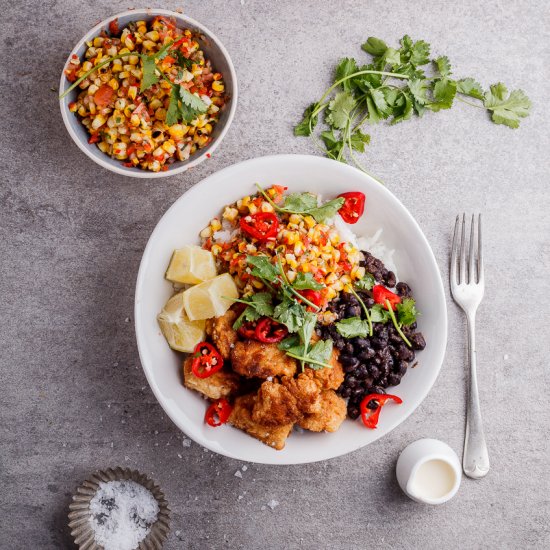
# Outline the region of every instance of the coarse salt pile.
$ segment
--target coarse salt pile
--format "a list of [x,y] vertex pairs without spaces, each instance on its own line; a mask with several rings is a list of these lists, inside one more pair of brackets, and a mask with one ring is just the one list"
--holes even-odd
[[96,493],[90,502],[90,509],[91,513],[90,522],[95,535],[95,541],[106,550],[134,550],[148,534],[152,524],[156,521],[159,511],[158,503],[150,491],[141,485],[131,480],[101,482]]

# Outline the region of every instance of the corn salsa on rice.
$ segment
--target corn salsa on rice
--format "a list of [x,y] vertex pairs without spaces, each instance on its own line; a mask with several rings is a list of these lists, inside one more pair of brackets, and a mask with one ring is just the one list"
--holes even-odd
[[[96,143],[100,150],[129,167],[137,167],[155,172],[166,170],[171,163],[184,160],[211,142],[213,129],[219,118],[220,110],[226,102],[225,89],[222,75],[214,71],[209,60],[205,58],[196,36],[188,29],[178,29],[172,21],[162,16],[149,21],[134,21],[121,31],[115,21],[110,24],[110,36],[105,32],[88,42],[83,61],[73,54],[65,74],[69,82],[74,82],[95,66],[111,57],[127,53],[128,55],[114,60],[93,72],[79,84],[80,91],[76,100],[69,104],[70,111],[78,115],[90,135],[89,142]],[[171,82],[178,84],[202,100],[207,106],[207,110],[188,123],[165,124],[172,85],[163,79],[140,94],[140,88],[143,70],[140,54],[152,55],[169,43],[174,43],[165,57],[156,62],[159,69]]]
[[[262,289],[264,284],[252,276],[246,259],[248,255],[267,255],[273,259],[279,258],[290,282],[294,281],[299,272],[311,273],[316,280],[326,286],[321,290],[324,306],[350,284],[364,277],[366,269],[359,264],[362,259],[361,251],[351,243],[343,241],[337,229],[331,224],[316,222],[312,216],[277,212],[279,223],[278,232],[275,238],[266,242],[261,242],[242,231],[239,226],[241,218],[260,212],[274,212],[274,207],[261,195],[247,196],[224,208],[221,218],[214,218],[200,233],[204,248],[211,251],[220,265],[220,271],[226,271],[233,275],[243,295],[250,295]],[[285,188],[278,186],[273,186],[265,191],[276,204],[282,201]]]

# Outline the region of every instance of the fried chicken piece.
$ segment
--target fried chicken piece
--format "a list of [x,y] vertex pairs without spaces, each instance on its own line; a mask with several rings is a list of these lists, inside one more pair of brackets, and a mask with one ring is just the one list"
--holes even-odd
[[233,309],[229,309],[225,314],[219,317],[206,320],[206,332],[211,338],[214,345],[225,360],[229,359],[231,351],[238,339],[237,332],[232,327],[239,314]]
[[338,389],[344,380],[344,373],[343,368],[338,359],[339,351],[334,347],[331,356],[328,362],[333,368],[327,368],[313,369],[306,367],[305,372],[309,377],[316,381],[319,386],[322,390]]
[[253,377],[266,378],[276,376],[293,376],[296,371],[296,361],[286,355],[284,351],[278,349],[277,344],[268,344],[249,340],[236,343],[231,352],[231,360],[234,371],[243,376],[251,378]]
[[293,422],[274,426],[268,426],[255,422],[252,417],[253,408],[256,402],[257,398],[254,394],[248,394],[236,398],[233,409],[227,421],[235,427],[244,431],[250,435],[276,450],[280,450],[284,448],[286,440],[291,431],[293,426]]
[[311,431],[318,432],[324,431],[333,432],[337,431],[343,421],[346,417],[346,413],[347,409],[345,400],[339,396],[332,390],[323,390],[320,397],[321,405],[321,411],[304,416],[298,423],[300,427]]
[[319,412],[321,409],[321,402],[320,398],[321,392],[320,388],[317,382],[305,373],[300,373],[296,378],[286,377],[282,377],[282,384],[296,400],[298,409],[303,413],[308,414]]
[[193,374],[191,366],[194,357],[189,357],[183,362],[184,381],[184,385],[190,389],[195,390],[211,399],[219,399],[230,395],[236,393],[239,387],[239,377],[225,367],[206,378],[200,378]]
[[303,415],[298,408],[296,399],[287,388],[275,380],[263,382],[258,392],[252,412],[252,418],[254,422],[268,426],[273,426],[286,424],[295,422]]

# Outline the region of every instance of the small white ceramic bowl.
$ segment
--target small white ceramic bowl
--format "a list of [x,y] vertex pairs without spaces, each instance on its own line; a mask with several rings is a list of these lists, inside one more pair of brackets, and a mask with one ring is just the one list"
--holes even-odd
[[[387,188],[360,171],[340,162],[316,156],[294,155],[274,155],[241,162],[217,172],[195,185],[174,203],[158,223],[150,238],[142,258],[135,292],[135,327],[141,363],[154,394],[170,418],[191,438],[210,450],[230,457],[253,462],[275,464],[296,464],[328,459],[356,450],[384,436],[406,419],[424,399],[438,375],[444,356],[447,334],[447,316],[443,286],[438,267],[427,240],[413,217]],[[398,277],[411,285],[421,314],[418,324],[427,341],[426,349],[417,354],[419,366],[409,369],[399,385],[390,391],[403,398],[403,404],[384,406],[377,429],[366,429],[360,421],[346,420],[336,433],[292,432],[283,451],[276,451],[228,424],[214,429],[205,424],[204,417],[207,403],[199,394],[184,387],[182,383],[182,355],[170,350],[155,318],[173,292],[173,286],[163,278],[173,250],[185,244],[198,244],[200,231],[228,204],[255,191],[255,181],[266,187],[275,184],[288,186],[290,192],[309,191],[318,193],[328,200],[345,191],[363,191],[367,198],[365,214],[352,229],[359,235],[373,236],[378,229],[383,228],[382,241],[393,250]]]
[[462,475],[462,470],[460,462],[454,450],[444,442],[429,437],[412,442],[401,452],[396,465],[396,474],[399,485],[406,495],[413,500],[425,504],[436,505],[444,503],[454,497],[460,486]]
[[103,30],[107,31],[110,22],[117,19],[121,30],[130,22],[140,20],[150,20],[159,15],[174,18],[178,27],[190,29],[198,34],[201,47],[217,72],[223,75],[228,101],[222,110],[220,118],[213,131],[211,143],[184,161],[175,161],[166,171],[154,172],[139,168],[123,166],[122,162],[102,153],[96,145],[88,143],[89,135],[77,116],[69,111],[68,103],[75,101],[79,89],[78,87],[59,101],[63,120],[70,135],[80,149],[97,164],[113,172],[127,176],[142,178],[159,178],[181,173],[198,164],[211,156],[224,137],[233,119],[237,104],[238,91],[236,73],[229,54],[218,38],[207,28],[190,17],[169,10],[157,9],[135,9],[116,14],[93,27],[78,43],[69,55],[61,76],[59,90],[60,95],[72,85],[66,78],[64,72],[73,54],[82,59],[87,47],[86,42],[91,40]]

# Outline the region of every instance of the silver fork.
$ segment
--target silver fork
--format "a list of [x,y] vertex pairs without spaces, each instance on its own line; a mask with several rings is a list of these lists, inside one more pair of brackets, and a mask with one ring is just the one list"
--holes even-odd
[[[463,310],[467,318],[468,336],[468,348],[470,367],[470,380],[467,405],[467,414],[463,458],[463,471],[469,477],[477,479],[484,477],[490,469],[488,453],[483,430],[479,400],[476,369],[475,318],[477,309],[484,295],[484,276],[482,250],[481,221],[480,213],[477,226],[477,255],[475,244],[475,216],[472,215],[469,246],[466,245],[466,214],[462,215],[462,225],[457,215],[454,232],[451,256],[450,282],[451,292],[454,300]],[[462,235],[459,240],[459,230]]]

